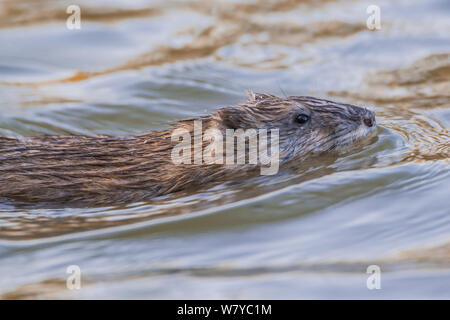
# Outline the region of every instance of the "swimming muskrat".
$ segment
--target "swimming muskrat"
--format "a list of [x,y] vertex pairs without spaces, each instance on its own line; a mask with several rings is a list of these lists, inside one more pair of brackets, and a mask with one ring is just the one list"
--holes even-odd
[[[364,108],[311,97],[297,96],[282,98],[267,94],[251,94],[248,101],[237,107],[226,107],[206,116],[178,121],[167,130],[155,131],[140,136],[122,137],[98,136],[43,136],[20,138],[0,137],[0,198],[14,200],[20,203],[49,203],[93,205],[142,201],[181,190],[202,186],[208,183],[248,175],[262,164],[234,164],[174,163],[171,154],[180,141],[172,137],[173,131],[180,128],[192,134],[195,120],[202,120],[202,131],[213,128],[225,134],[225,129],[279,129],[279,159],[281,165],[290,161],[299,161],[312,154],[342,150],[373,135],[376,126],[374,113]],[[201,145],[208,145],[207,141],[202,141]],[[246,148],[247,160],[249,155]]]

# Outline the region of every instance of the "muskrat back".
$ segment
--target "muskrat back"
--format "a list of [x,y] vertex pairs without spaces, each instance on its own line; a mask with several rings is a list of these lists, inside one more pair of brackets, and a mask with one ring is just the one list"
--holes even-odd
[[[227,107],[205,116],[178,121],[167,130],[155,131],[140,136],[122,137],[98,136],[44,136],[17,138],[0,137],[0,197],[25,203],[49,203],[93,205],[142,201],[155,197],[217,181],[236,178],[256,173],[261,164],[238,164],[173,161],[173,150],[180,142],[173,139],[173,133],[179,129],[191,134],[193,142],[196,138],[194,122],[202,121],[201,135],[211,128],[225,136],[227,131],[240,129],[277,130],[279,151],[277,155],[281,164],[291,161],[299,161],[312,154],[342,150],[374,134],[376,125],[374,113],[361,107],[311,97],[297,96],[282,98],[267,94],[251,94],[250,100],[236,107]],[[202,147],[208,146],[207,140],[201,139]],[[250,157],[249,150],[245,149],[246,160]]]

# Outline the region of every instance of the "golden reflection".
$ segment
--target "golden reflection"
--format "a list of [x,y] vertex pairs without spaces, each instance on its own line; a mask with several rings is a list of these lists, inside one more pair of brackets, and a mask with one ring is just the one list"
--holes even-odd
[[339,91],[329,91],[330,95],[346,97],[364,101],[378,105],[386,105],[395,103],[398,108],[417,108],[430,109],[438,107],[450,106],[450,53],[444,53],[442,54],[433,54],[417,61],[408,67],[389,71],[380,71],[366,75],[366,81],[362,87],[357,92]]
[[[396,270],[403,265],[415,264],[424,265],[428,268],[441,270],[450,267],[450,241],[445,244],[433,247],[405,250],[391,256],[381,259],[346,261],[336,263],[323,261],[319,263],[302,263],[286,265],[270,266],[262,265],[256,268],[243,268],[232,265],[212,267],[186,268],[157,268],[148,267],[137,273],[121,272],[104,276],[98,274],[91,278],[84,276],[82,282],[83,287],[94,285],[106,280],[110,282],[124,282],[139,279],[143,281],[151,281],[152,277],[160,275],[171,275],[179,273],[187,274],[191,277],[211,278],[216,277],[241,277],[249,274],[263,276],[291,273],[304,272],[323,275],[328,273],[359,274],[370,265],[380,265],[385,274]],[[28,283],[0,295],[0,299],[69,299],[74,297],[72,292],[66,288],[66,279],[60,278],[51,278],[41,281]]]
[[[180,25],[181,30],[176,33],[190,33],[193,39],[180,48],[168,46],[160,46],[152,48],[149,52],[139,55],[120,65],[102,71],[94,72],[78,71],[71,76],[63,79],[26,82],[1,82],[5,85],[24,86],[54,85],[62,83],[83,81],[93,77],[100,76],[122,71],[137,69],[150,66],[156,66],[181,61],[212,57],[217,60],[228,60],[216,54],[218,49],[237,43],[244,34],[253,36],[252,44],[258,45],[299,47],[326,38],[343,38],[365,30],[365,25],[360,23],[352,23],[336,20],[313,22],[305,24],[300,21],[287,21],[269,22],[255,14],[289,11],[301,4],[306,4],[311,7],[319,6],[325,4],[312,1],[279,0],[245,4],[237,3],[223,3],[211,1],[192,1],[175,6],[177,10],[189,9],[214,17],[215,21],[201,31]],[[112,17],[125,19],[146,16],[153,14],[162,14],[162,10],[156,9],[141,9],[132,14],[128,11],[116,9],[116,11],[101,13],[94,13],[93,8],[83,9],[83,19],[100,22],[107,21]],[[283,60],[287,56],[281,53],[276,57],[265,61],[245,62],[231,58],[231,62],[238,65],[260,69],[279,69],[288,68],[291,62]],[[49,22],[41,16],[29,17],[23,12],[19,11],[25,22],[31,24],[36,20]],[[14,2],[7,2],[3,11],[6,16],[11,16],[7,13],[16,9]],[[63,15],[57,15],[54,19],[65,21],[64,11],[59,8]],[[43,12],[53,17],[54,13],[45,8],[38,11]]]
[[[66,8],[70,3],[62,2],[46,0],[24,0],[20,1],[14,0],[5,0],[0,3],[0,28],[9,28],[29,26],[48,23],[66,21],[67,17]],[[129,9],[117,8],[110,6],[95,7],[89,6],[89,2],[86,2],[86,6],[83,6],[82,16],[83,20],[103,23],[114,22],[125,19],[148,17],[160,14],[160,10],[153,8]]]

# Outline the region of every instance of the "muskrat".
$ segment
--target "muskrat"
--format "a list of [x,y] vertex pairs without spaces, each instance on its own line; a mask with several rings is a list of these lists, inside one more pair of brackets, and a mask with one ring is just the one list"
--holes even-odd
[[[0,137],[0,197],[22,203],[50,203],[87,205],[112,204],[150,200],[155,197],[211,183],[248,175],[263,164],[245,164],[190,163],[174,163],[172,156],[173,148],[180,142],[173,139],[172,134],[177,128],[193,133],[195,120],[201,120],[203,129],[213,128],[224,133],[228,129],[278,129],[279,160],[281,165],[293,161],[299,161],[312,154],[342,150],[375,134],[376,125],[374,113],[365,108],[306,96],[293,96],[281,98],[268,94],[251,94],[249,100],[236,107],[225,107],[209,115],[178,121],[168,129],[130,137],[92,136],[42,136],[18,138]],[[249,151],[245,149],[247,159]]]

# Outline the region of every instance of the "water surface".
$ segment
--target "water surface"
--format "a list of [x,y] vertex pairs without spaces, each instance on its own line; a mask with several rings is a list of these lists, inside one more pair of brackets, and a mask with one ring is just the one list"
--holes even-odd
[[[129,135],[167,127],[170,121],[203,114],[246,100],[245,89],[279,95],[310,95],[364,106],[376,111],[379,138],[357,152],[334,159],[322,159],[311,166],[270,177],[262,177],[172,195],[149,202],[106,207],[101,205],[88,208],[24,208],[3,201],[0,205],[0,298],[408,298],[450,298],[450,168],[449,164],[450,84],[450,7],[447,0],[380,2],[382,30],[370,31],[366,26],[368,1],[244,1],[94,1],[78,1],[82,11],[82,30],[67,30],[66,23],[68,1],[21,1],[5,0],[0,3],[0,134],[16,136],[48,134]],[[82,289],[73,291],[66,289],[67,266],[78,265],[82,272]],[[367,266],[379,265],[382,272],[382,290],[367,290]]]

